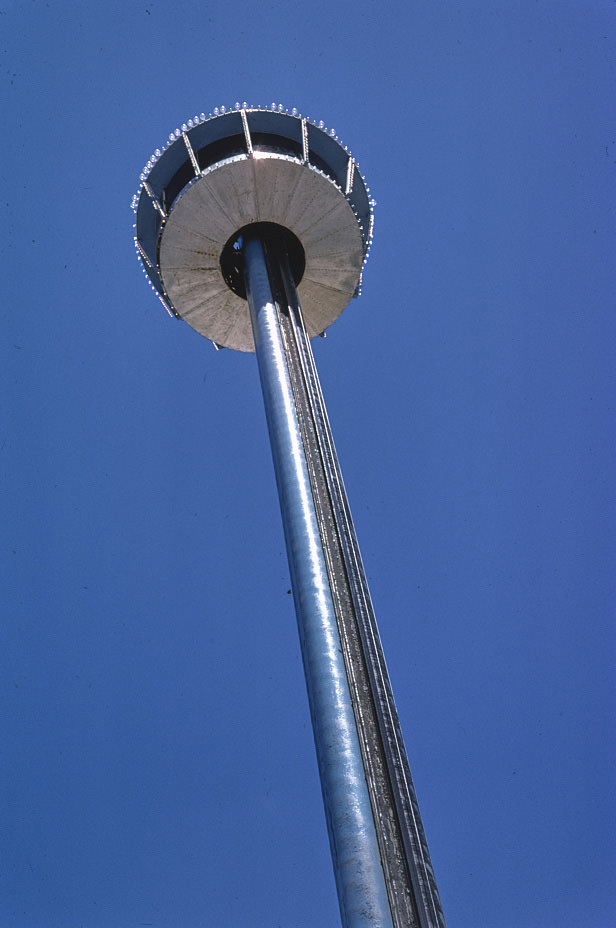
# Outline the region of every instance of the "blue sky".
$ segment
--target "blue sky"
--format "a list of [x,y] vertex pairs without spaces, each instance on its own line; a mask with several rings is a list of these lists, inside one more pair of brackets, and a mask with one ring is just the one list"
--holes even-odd
[[145,283],[134,255],[131,202],[143,164],[179,123],[222,104],[282,102],[332,127],[355,154],[377,204],[374,242],[362,293],[314,348],[382,635],[449,928],[611,928],[614,924],[614,418],[614,5],[595,2],[417,2],[210,4],[162,0],[100,4],[9,0],[0,5],[4,121],[2,257],[4,270],[0,455],[2,490],[2,884],[0,922],[8,928],[223,928],[334,928],[339,921],[273,475],[254,357],[214,349],[188,326],[170,319]]

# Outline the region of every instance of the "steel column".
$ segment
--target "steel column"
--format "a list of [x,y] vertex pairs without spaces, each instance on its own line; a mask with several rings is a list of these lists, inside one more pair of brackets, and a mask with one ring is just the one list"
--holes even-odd
[[283,254],[281,272],[286,310],[279,316],[312,485],[313,495],[337,618],[368,788],[375,820],[394,928],[446,928],[445,921],[416,796],[367,582],[311,348],[298,299],[289,262]]
[[393,928],[388,898],[337,623],[287,363],[263,243],[255,236],[244,241],[245,279],[285,535],[317,755],[342,920],[345,928]]

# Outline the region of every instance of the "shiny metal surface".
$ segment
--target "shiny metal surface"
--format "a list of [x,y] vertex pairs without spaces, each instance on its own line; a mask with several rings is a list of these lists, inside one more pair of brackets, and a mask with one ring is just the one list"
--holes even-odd
[[282,515],[327,821],[343,925],[347,928],[392,928],[388,898],[341,645],[306,462],[279,325],[278,312],[271,289],[263,246],[257,238],[245,242],[246,284]]
[[282,256],[281,273],[288,311],[280,315],[282,333],[294,391],[317,516],[350,687],[352,701],[377,832],[393,921],[396,928],[446,928],[444,916],[410,770],[366,577],[310,344],[289,265]]

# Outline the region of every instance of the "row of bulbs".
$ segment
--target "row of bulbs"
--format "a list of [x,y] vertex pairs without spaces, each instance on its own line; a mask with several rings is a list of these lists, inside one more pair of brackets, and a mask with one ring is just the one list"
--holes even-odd
[[[157,149],[145,166],[140,176],[141,183],[145,180],[164,151],[179,138],[182,133],[205,121],[235,110],[246,109],[247,105],[246,100],[241,104],[236,100],[235,107],[228,109],[224,106],[214,108],[214,112],[208,116],[203,112],[184,123],[181,128],[170,134],[167,141],[162,149]],[[270,109],[274,111],[289,113],[302,119],[302,115],[295,106],[290,111],[281,104],[272,103]],[[327,129],[323,120],[311,123],[327,133],[337,141],[339,141],[334,129]],[[258,110],[263,108],[251,105],[250,109]],[[351,155],[349,149],[343,145],[346,152]],[[311,122],[310,117],[305,117]]]

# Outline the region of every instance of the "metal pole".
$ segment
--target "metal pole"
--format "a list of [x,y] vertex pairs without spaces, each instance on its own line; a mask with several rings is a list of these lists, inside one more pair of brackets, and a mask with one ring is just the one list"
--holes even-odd
[[344,928],[393,928],[381,860],[334,608],[295,405],[263,243],[256,235],[244,241],[245,279],[286,542],[325,809],[342,920]]
[[289,262],[283,254],[281,272],[287,310],[279,316],[300,423],[332,595],[335,607],[368,788],[373,809],[394,928],[446,928],[444,916],[429,852],[367,582],[318,377]]

